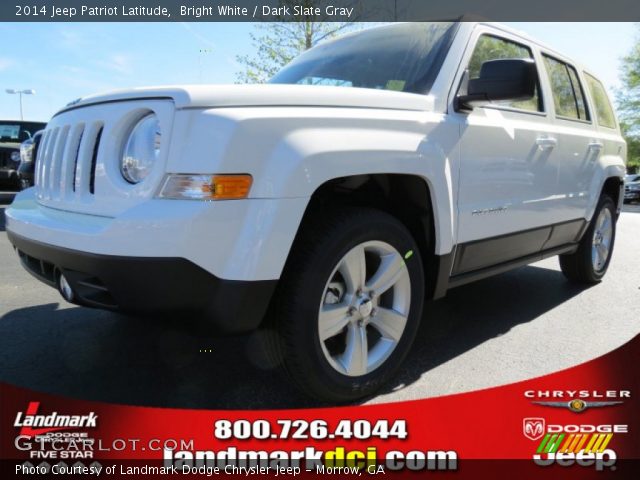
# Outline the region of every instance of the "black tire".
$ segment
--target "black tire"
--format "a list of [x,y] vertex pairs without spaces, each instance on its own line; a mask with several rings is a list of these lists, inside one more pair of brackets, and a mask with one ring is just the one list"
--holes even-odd
[[[592,284],[599,283],[606,273],[612,256],[615,242],[616,228],[616,208],[612,199],[608,195],[603,195],[600,199],[589,226],[583,236],[579,244],[578,250],[572,254],[559,255],[561,270],[567,279],[573,283],[584,284]],[[610,245],[607,258],[603,265],[599,268],[595,268],[592,259],[592,249],[596,227],[599,218],[604,209],[608,209],[611,216],[611,225],[612,231]]]
[[[267,337],[270,344],[272,359],[280,364],[290,379],[307,394],[315,398],[332,402],[346,402],[372,394],[389,380],[401,364],[413,343],[421,317],[424,298],[424,277],[420,253],[414,240],[407,228],[394,217],[382,211],[360,208],[341,208],[328,214],[311,215],[303,224],[286,265],[268,314]],[[369,241],[385,242],[403,256],[410,281],[410,292],[409,309],[404,330],[398,342],[385,361],[372,371],[360,376],[348,376],[336,370],[325,355],[318,330],[319,309],[325,298],[325,287],[343,257],[355,247]]]

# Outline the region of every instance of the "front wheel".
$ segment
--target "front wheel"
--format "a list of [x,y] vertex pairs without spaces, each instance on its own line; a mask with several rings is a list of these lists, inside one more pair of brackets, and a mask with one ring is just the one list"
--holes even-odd
[[600,282],[607,270],[613,253],[616,229],[615,204],[609,196],[603,195],[597,206],[590,224],[579,244],[578,250],[572,254],[560,256],[560,265],[563,273],[571,282],[585,284],[592,284]]
[[421,259],[416,243],[405,226],[392,216],[380,211],[365,209],[342,209],[306,222],[295,244],[273,303],[271,315],[276,331],[276,347],[286,371],[296,384],[311,396],[330,401],[349,401],[372,393],[390,379],[405,357],[414,339],[422,311],[424,283]]

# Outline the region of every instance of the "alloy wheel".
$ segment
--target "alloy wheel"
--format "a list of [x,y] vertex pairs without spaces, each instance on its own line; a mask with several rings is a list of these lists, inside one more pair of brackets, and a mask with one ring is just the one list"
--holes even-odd
[[318,330],[321,346],[326,360],[339,373],[352,377],[366,375],[382,365],[390,356],[400,341],[406,326],[411,300],[411,282],[405,259],[393,246],[381,241],[369,241],[357,245],[344,255],[335,267],[324,289],[318,316]]

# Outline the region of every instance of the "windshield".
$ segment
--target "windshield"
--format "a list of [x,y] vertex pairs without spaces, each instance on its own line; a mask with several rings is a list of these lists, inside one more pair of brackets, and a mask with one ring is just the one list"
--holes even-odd
[[30,138],[39,130],[43,129],[46,125],[45,123],[33,122],[12,122],[0,121],[0,142],[5,142],[20,143]]
[[636,182],[640,181],[640,175],[630,174],[632,175],[628,175],[624,178],[627,183]]
[[419,93],[428,93],[444,60],[455,31],[454,23],[418,23],[393,25],[358,32],[318,46],[302,54],[281,70],[269,83],[285,84],[326,85],[391,90]]

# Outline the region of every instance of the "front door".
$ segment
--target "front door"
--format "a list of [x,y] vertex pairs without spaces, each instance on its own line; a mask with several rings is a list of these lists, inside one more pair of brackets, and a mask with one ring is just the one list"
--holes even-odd
[[[557,195],[559,168],[556,155],[557,138],[553,135],[538,81],[535,97],[529,100],[514,102],[498,102],[474,108],[470,113],[455,113],[460,117],[460,174],[458,198],[458,246],[453,274],[463,273],[525,256],[541,250],[552,229],[548,226],[555,222],[554,208],[559,202]],[[482,62],[494,59],[509,58],[534,58],[538,65],[539,59],[529,47],[511,38],[480,30],[476,32],[474,49],[465,64],[469,71],[469,78],[477,78]]]

